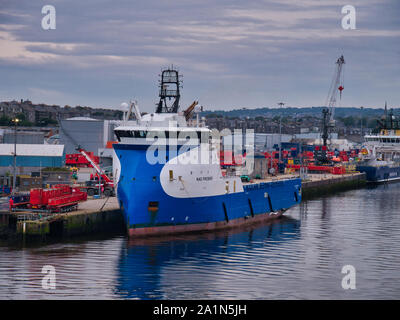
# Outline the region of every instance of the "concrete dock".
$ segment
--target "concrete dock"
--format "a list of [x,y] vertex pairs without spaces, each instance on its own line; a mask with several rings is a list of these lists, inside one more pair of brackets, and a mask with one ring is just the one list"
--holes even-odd
[[[335,192],[343,191],[362,187],[366,185],[366,178],[365,173],[355,172],[353,173],[348,173],[340,175],[337,175],[329,173],[319,174],[312,174],[308,173],[304,179],[302,179],[302,199],[305,200],[318,196]],[[250,184],[264,182],[278,181],[284,179],[299,178],[299,173],[287,173],[276,176],[272,176],[265,179],[256,179],[250,182],[246,182],[245,184]]]
[[17,219],[17,224],[16,228],[17,234],[46,238],[47,236],[58,237],[68,237],[76,235],[85,235],[110,231],[119,231],[123,232],[124,228],[123,219],[119,209],[118,202],[116,197],[101,199],[91,199],[78,205],[78,210],[65,213],[58,213],[40,217],[33,218],[32,215],[24,212],[16,212],[12,213]]
[[308,174],[306,179],[302,180],[302,199],[306,200],[314,197],[333,193],[362,187],[366,185],[366,178],[365,173],[355,172],[357,173],[350,173],[341,175],[325,174]]

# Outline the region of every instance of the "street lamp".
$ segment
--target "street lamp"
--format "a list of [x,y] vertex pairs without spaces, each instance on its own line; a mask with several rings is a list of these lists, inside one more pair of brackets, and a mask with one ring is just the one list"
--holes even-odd
[[281,122],[282,116],[282,107],[284,104],[283,102],[279,102],[278,105],[280,106],[280,110],[279,125],[279,155],[278,170],[279,172],[279,168],[281,161],[281,150],[282,138],[281,140],[282,130]]
[[14,121],[14,161],[13,176],[12,195],[15,195],[16,181],[16,159],[17,155],[16,153],[17,135],[17,125],[20,120],[17,118],[12,119],[12,121],[13,123]]
[[360,113],[361,115],[360,121],[361,125],[360,133],[361,135],[361,144],[363,140],[363,120],[362,118],[363,114],[362,115],[363,106],[360,107],[361,111]]

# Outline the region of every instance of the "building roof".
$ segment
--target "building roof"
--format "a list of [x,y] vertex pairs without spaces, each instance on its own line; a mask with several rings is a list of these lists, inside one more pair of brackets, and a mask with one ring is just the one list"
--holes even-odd
[[[17,156],[36,156],[59,157],[63,156],[64,150],[64,145],[60,145],[34,144],[16,144],[16,150]],[[0,156],[12,156],[14,153],[14,144],[0,144]]]
[[73,118],[64,119],[67,120],[71,120],[78,121],[76,120],[91,121],[100,121],[97,119],[95,119],[87,117],[71,117]]

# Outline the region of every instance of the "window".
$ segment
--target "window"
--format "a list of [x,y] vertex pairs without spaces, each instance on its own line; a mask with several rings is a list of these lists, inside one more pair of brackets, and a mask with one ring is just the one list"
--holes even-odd
[[134,138],[146,138],[147,132],[148,131],[140,130],[133,130],[135,131],[129,130],[116,130],[115,133],[117,137],[118,141],[122,141],[119,139],[123,137]]
[[119,142],[121,141],[120,137],[133,137],[132,132],[133,131],[127,130],[117,130],[115,131],[115,135],[116,135]]
[[[158,135],[154,138],[159,137],[163,138],[165,136],[166,140],[167,139],[171,136],[172,137],[179,138],[180,134],[184,136],[188,139],[191,137],[197,136],[198,141],[201,141],[202,133],[201,131],[175,132],[177,131],[166,131],[164,132],[157,132]],[[146,138],[148,133],[148,131],[142,130],[117,130],[116,129],[115,134],[119,142],[121,141],[121,138]]]
[[133,134],[134,137],[137,138],[146,138],[147,134],[147,132],[142,130],[135,130]]

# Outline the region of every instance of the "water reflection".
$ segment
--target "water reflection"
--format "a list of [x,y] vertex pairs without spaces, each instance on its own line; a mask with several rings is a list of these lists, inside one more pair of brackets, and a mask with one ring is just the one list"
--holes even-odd
[[[257,253],[261,248],[267,254],[279,249],[280,243],[300,237],[300,221],[289,218],[283,218],[274,223],[261,226],[220,232],[191,235],[177,236],[160,239],[154,239],[132,240],[122,247],[122,253],[119,261],[117,287],[115,293],[124,298],[151,299],[176,299],[207,298],[212,292],[213,296],[219,290],[225,291],[223,287],[215,288],[217,283],[234,281],[227,287],[227,294],[235,284],[235,277],[247,274],[257,277],[259,266],[257,260]],[[277,257],[270,263],[277,267],[286,260]]]
[[[273,223],[226,231],[153,239],[129,240],[124,236],[112,236],[75,240],[53,243],[12,246],[0,241],[0,299],[400,299],[400,293],[400,191],[400,183],[385,186],[355,190],[303,202],[287,211],[287,217]],[[41,289],[41,269],[45,264],[54,265],[57,273],[57,289],[51,292]],[[350,264],[356,268],[357,290],[343,290],[341,283],[344,276],[341,272],[343,266]]]

